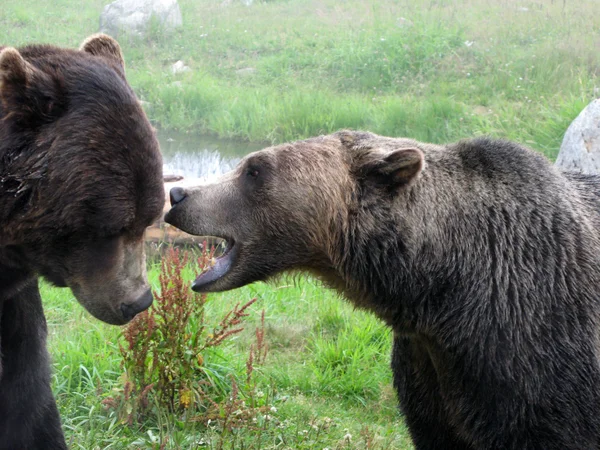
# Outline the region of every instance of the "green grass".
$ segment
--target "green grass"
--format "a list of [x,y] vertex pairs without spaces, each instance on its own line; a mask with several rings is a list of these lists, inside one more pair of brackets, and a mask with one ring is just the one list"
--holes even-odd
[[[129,80],[148,107],[149,116],[161,127],[256,141],[280,142],[334,131],[343,127],[366,129],[386,135],[401,135],[440,143],[481,134],[514,139],[555,157],[567,125],[597,93],[599,60],[595,1],[564,2],[551,0],[514,2],[487,0],[437,1],[426,0],[414,1],[383,0],[378,2],[321,0],[258,1],[249,8],[237,1],[180,0],[184,23],[182,30],[166,34],[155,28],[143,39],[120,38],[126,59]],[[0,13],[3,44],[19,45],[39,41],[76,47],[86,35],[97,31],[104,0],[79,3],[72,0],[9,0]],[[172,76],[169,66],[181,58],[193,71]]]
[[[206,314],[215,320],[237,303],[257,297],[242,333],[218,352],[205,354],[205,365],[220,365],[241,378],[245,377],[245,364],[254,329],[259,325],[261,311],[265,311],[266,335],[269,351],[265,365],[256,367],[257,392],[266,394],[277,411],[270,412],[271,420],[258,427],[242,427],[225,437],[220,436],[218,430],[157,410],[155,419],[138,426],[120,423],[115,412],[104,408],[101,401],[122,387],[120,377],[119,328],[103,324],[89,316],[76,302],[69,290],[53,288],[43,282],[42,291],[50,332],[49,346],[54,362],[54,388],[70,448],[85,449],[148,448],[168,437],[167,449],[218,448],[219,441],[230,449],[246,448],[251,449],[286,448],[411,449],[408,433],[398,412],[389,369],[390,331],[371,315],[354,309],[335,295],[309,279],[299,278],[292,282],[273,285],[256,284],[233,292],[210,296]],[[151,282],[156,285],[157,267],[150,271]],[[197,447],[200,441],[206,442],[206,447]]]

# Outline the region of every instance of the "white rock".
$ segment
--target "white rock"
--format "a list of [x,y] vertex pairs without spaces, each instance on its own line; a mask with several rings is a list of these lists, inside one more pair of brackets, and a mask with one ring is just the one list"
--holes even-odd
[[600,174],[600,99],[596,99],[589,104],[577,117],[570,125],[565,134],[556,163],[557,166],[565,170],[576,171],[591,174]]
[[413,26],[413,22],[403,17],[399,17],[397,20],[397,26],[401,28],[406,27],[411,27]]
[[241,76],[245,76],[254,74],[256,71],[256,69],[249,67],[245,68],[243,68],[236,71],[236,74]]
[[105,7],[100,18],[100,31],[115,36],[117,36],[122,33],[139,36],[144,35],[152,21],[156,20],[163,30],[168,31],[181,27],[182,23],[182,18],[180,9],[176,0],[116,0]]
[[187,67],[183,61],[179,60],[171,66],[171,71],[173,74],[177,74],[190,71],[191,70],[188,66]]

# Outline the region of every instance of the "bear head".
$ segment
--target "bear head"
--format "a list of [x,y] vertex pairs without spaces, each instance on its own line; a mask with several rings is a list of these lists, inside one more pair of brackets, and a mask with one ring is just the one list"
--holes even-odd
[[160,216],[164,202],[161,155],[155,133],[125,77],[123,57],[118,43],[107,35],[94,35],[85,40],[79,50],[37,45],[17,49],[9,47],[0,48],[0,227],[0,250],[13,269],[43,276],[57,286],[70,287],[78,301],[96,317],[108,323],[124,324],[153,303],[146,274],[143,238],[145,229]]
[[[205,236],[216,236],[227,240],[226,251],[194,281],[193,289],[197,291],[220,291],[236,288],[255,281],[265,280],[284,271],[299,270],[311,272],[326,278],[333,276],[351,250],[347,244],[354,237],[362,238],[376,232],[382,224],[375,224],[379,209],[383,216],[391,198],[401,194],[417,178],[423,167],[423,154],[414,141],[406,140],[399,146],[397,140],[387,149],[385,140],[379,142],[370,133],[340,132],[335,134],[264,149],[246,156],[234,170],[224,175],[213,183],[193,188],[173,188],[170,194],[172,207],[164,219],[169,223],[191,234]],[[368,212],[363,220],[353,220],[364,211]]]

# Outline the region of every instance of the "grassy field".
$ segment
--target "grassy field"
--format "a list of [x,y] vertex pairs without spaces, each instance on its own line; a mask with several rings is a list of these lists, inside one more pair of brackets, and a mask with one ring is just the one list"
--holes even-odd
[[[215,322],[235,304],[258,298],[244,324],[244,331],[230,340],[216,352],[205,352],[203,366],[217,368],[222,377],[231,376],[241,385],[246,376],[245,365],[248,358],[248,349],[263,310],[265,314],[265,339],[269,347],[265,363],[255,367],[254,396],[267,396],[268,414],[258,415],[259,426],[252,420],[225,435],[219,427],[194,422],[191,415],[170,414],[156,406],[145,422],[125,424],[117,411],[105,408],[103,400],[116,394],[123,386],[119,343],[123,343],[119,328],[106,325],[94,319],[81,308],[68,290],[42,285],[50,333],[50,350],[54,360],[54,386],[70,449],[144,449],[148,448],[187,449],[207,448],[218,449],[412,449],[407,431],[398,413],[389,370],[390,332],[370,314],[355,310],[310,279],[300,278],[272,285],[258,284],[229,293],[210,296],[206,308],[207,322]],[[153,265],[149,275],[156,289],[159,268]]]
[[[257,2],[249,8],[236,0],[180,0],[184,24],[181,30],[168,35],[155,30],[142,40],[121,39],[127,62],[129,79],[141,98],[148,102],[149,115],[159,126],[258,141],[278,142],[330,132],[345,127],[365,129],[388,135],[403,135],[437,143],[482,134],[514,139],[555,157],[567,125],[593,97],[597,97],[600,58],[595,1],[538,0],[530,1],[461,0],[375,1],[296,0]],[[7,0],[0,13],[3,44],[20,45],[31,42],[47,42],[76,47],[86,35],[98,31],[99,15],[106,0],[91,0],[83,3],[70,0]],[[179,75],[171,75],[170,66],[181,59],[193,70]]]
[[[600,53],[596,1],[421,0],[415,1],[310,0],[258,1],[249,8],[237,1],[205,0],[180,0],[184,28],[169,35],[155,29],[144,39],[120,39],[126,58],[128,79],[147,106],[148,115],[160,127],[261,142],[281,142],[350,127],[439,143],[483,134],[514,139],[555,158],[566,127],[588,102],[599,95]],[[410,449],[410,439],[396,408],[389,369],[390,332],[369,314],[357,311],[309,279],[299,278],[293,282],[252,286],[230,293],[211,296],[207,305],[207,320],[215,320],[236,303],[257,297],[244,332],[233,339],[210,362],[236,378],[243,378],[250,339],[264,309],[270,351],[265,364],[256,369],[257,388],[275,409],[256,426],[241,427],[224,436],[218,428],[158,410],[143,424],[126,424],[102,402],[123,387],[120,351],[120,330],[94,321],[78,306],[69,291],[42,286],[50,329],[50,348],[54,362],[54,386],[70,446],[75,449],[173,448],[298,449]],[[88,35],[98,30],[99,15],[107,0],[6,0],[0,9],[0,45],[21,46],[35,41],[75,47]],[[171,75],[170,66],[181,59],[192,71]],[[156,286],[158,269],[153,266],[150,272]]]

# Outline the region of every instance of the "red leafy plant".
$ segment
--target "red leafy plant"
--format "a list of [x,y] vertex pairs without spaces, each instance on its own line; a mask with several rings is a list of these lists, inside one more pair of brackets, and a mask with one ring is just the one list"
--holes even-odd
[[[224,419],[223,415],[235,405],[237,411],[245,402],[241,400],[238,386],[233,375],[216,374],[207,364],[204,357],[215,350],[233,336],[243,331],[242,322],[249,314],[247,309],[256,301],[256,297],[242,305],[237,304],[212,328],[207,323],[205,311],[208,296],[192,292],[184,276],[185,270],[196,263],[201,271],[209,267],[214,256],[214,250],[203,252],[197,261],[191,262],[190,253],[176,248],[168,248],[162,260],[159,279],[160,291],[154,293],[155,299],[153,307],[139,315],[124,328],[120,349],[123,369],[122,387],[115,389],[112,396],[104,400],[105,406],[116,409],[124,423],[131,424],[146,417],[153,407],[165,409],[171,413],[188,413],[196,421]],[[255,364],[264,362],[267,352],[267,347],[264,338],[264,310],[260,327],[255,331],[256,342],[250,346],[250,353],[246,366],[246,388],[253,391],[252,374]],[[247,391],[247,397],[254,398],[253,392]],[[253,415],[251,411],[246,411],[248,417]]]

